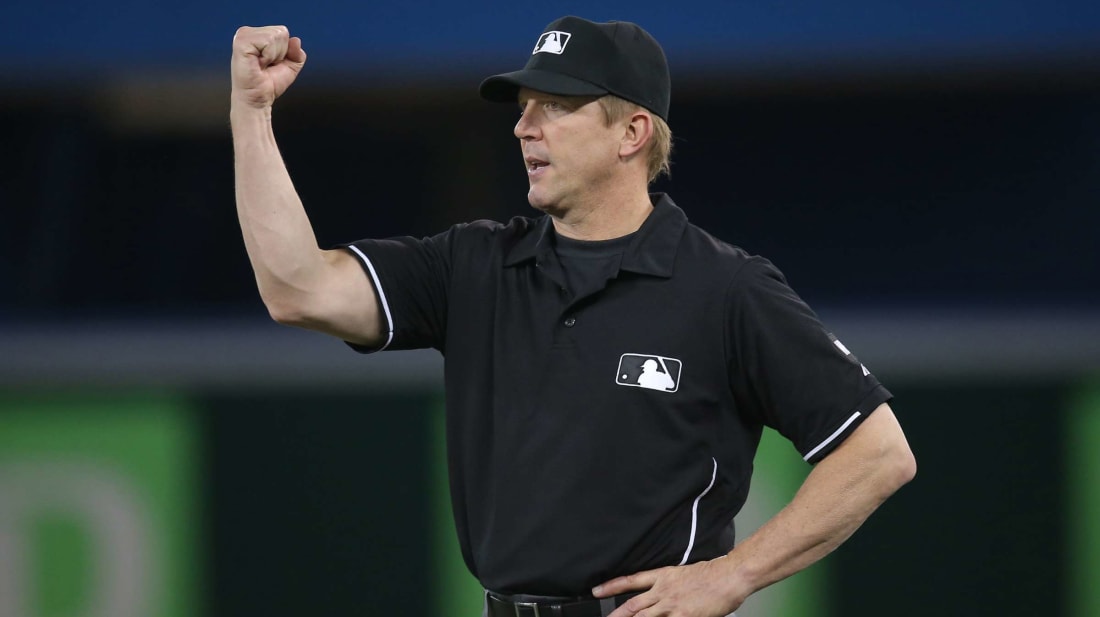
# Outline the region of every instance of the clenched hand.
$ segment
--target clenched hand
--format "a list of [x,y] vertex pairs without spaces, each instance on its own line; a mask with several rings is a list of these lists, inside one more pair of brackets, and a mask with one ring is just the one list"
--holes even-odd
[[284,26],[246,27],[238,28],[234,38],[231,66],[233,103],[261,109],[272,106],[275,99],[283,94],[296,78],[306,62],[306,55],[299,37],[290,37],[288,29]]

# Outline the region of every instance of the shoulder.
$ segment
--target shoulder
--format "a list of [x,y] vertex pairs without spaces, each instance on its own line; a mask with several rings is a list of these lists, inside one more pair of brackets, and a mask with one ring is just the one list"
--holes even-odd
[[776,267],[767,259],[721,239],[693,224],[689,223],[686,227],[681,247],[684,257],[684,266],[692,268],[704,268],[715,276],[731,285],[751,284],[763,277],[782,276]]
[[654,241],[650,246],[659,250],[661,246],[675,245],[675,274],[685,280],[704,284],[711,288],[727,289],[744,284],[750,285],[761,280],[779,280],[785,284],[782,274],[768,259],[751,253],[743,248],[719,238],[690,221],[685,212],[678,207],[667,194],[660,193],[652,194],[657,215],[654,220],[662,231],[653,232]]
[[528,217],[516,216],[505,222],[485,219],[481,219],[457,224],[451,227],[448,233],[457,238],[468,241],[493,242],[507,242],[512,239],[520,238],[536,230],[540,220]]
[[541,238],[545,233],[548,226],[545,217],[535,218],[518,216],[503,222],[488,220],[477,220],[455,225],[437,237],[452,264],[482,270],[491,264],[512,262],[534,254]]
[[496,247],[506,249],[513,245],[523,238],[537,231],[539,220],[527,217],[516,216],[505,222],[483,219],[460,223],[454,225],[436,237],[467,250],[479,247],[489,248]]

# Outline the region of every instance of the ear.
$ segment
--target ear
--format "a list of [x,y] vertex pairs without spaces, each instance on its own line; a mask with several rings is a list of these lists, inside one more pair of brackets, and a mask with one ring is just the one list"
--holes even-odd
[[639,109],[633,112],[624,126],[622,139],[620,143],[619,154],[620,158],[629,158],[643,151],[653,135],[653,119],[648,111]]

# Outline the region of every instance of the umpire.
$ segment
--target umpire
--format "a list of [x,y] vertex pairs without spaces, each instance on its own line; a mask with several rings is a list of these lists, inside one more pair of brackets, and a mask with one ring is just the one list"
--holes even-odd
[[[664,53],[648,32],[628,22],[597,23],[566,16],[546,26],[522,70],[487,78],[480,87],[483,98],[517,104],[522,114],[514,129],[529,180],[528,200],[539,216],[459,224],[434,237],[365,240],[321,251],[274,140],[270,110],[307,61],[301,42],[283,26],[239,29],[233,42],[231,111],[239,220],[261,295],[274,320],[340,337],[361,352],[432,347],[445,355],[448,461],[455,523],[465,563],[485,588],[488,616],[585,617],[726,616],[751,594],[810,565],[846,540],[880,504],[915,475],[915,460],[889,404],[890,394],[818,320],[769,261],[717,240],[691,223],[667,194],[648,194],[649,183],[668,169],[670,80]],[[764,426],[774,427],[814,466],[791,503],[735,547],[732,521],[747,496],[754,455]]]

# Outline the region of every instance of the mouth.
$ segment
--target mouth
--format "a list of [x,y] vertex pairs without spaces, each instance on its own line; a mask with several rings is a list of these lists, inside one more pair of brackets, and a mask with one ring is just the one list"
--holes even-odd
[[525,159],[526,163],[527,171],[529,175],[538,174],[543,170],[550,165],[550,163],[539,159],[529,157]]

